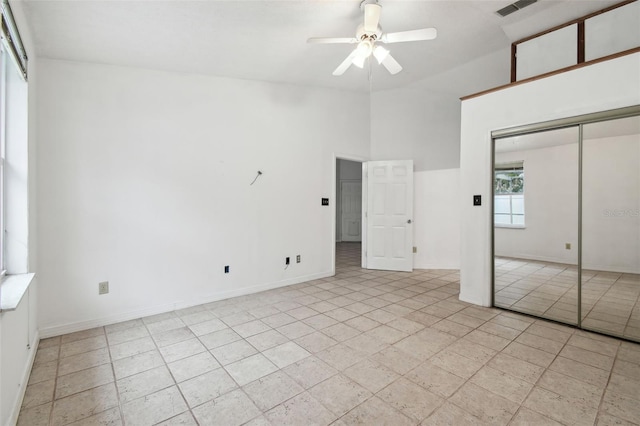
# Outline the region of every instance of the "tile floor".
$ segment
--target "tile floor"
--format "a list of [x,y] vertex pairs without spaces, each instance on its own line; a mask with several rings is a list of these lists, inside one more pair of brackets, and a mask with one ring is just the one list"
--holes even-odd
[[512,313],[469,305],[458,300],[458,275],[456,271],[430,270],[401,273],[362,270],[358,267],[360,245],[353,243],[339,244],[337,273],[334,277],[48,339],[40,342],[18,425],[269,425],[357,424],[376,425],[450,425],[481,424],[502,425],[637,424],[640,418],[640,345]]
[[[498,306],[559,321],[575,324],[577,320],[577,267],[572,265],[508,258],[495,258],[496,292],[495,301]],[[626,338],[631,340],[640,341],[640,275],[588,270],[582,270],[582,327]]]

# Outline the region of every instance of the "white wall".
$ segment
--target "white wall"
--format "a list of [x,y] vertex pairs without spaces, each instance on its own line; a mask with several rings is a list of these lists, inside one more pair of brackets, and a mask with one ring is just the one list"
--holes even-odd
[[16,422],[22,403],[23,396],[26,389],[39,338],[35,330],[36,326],[35,321],[36,287],[33,282],[15,310],[0,312],[0,343],[1,347],[0,362],[0,425],[12,425]]
[[414,199],[414,246],[417,247],[417,252],[414,256],[414,267],[418,269],[458,269],[460,256],[460,231],[459,186],[459,169],[454,169],[414,172],[414,190],[416,195]]
[[458,168],[460,164],[460,97],[508,83],[510,78],[510,51],[502,50],[492,54],[479,58],[447,72],[399,89],[371,93],[371,155],[373,160],[387,160],[410,159],[414,160],[414,171],[438,170]]
[[[38,102],[39,124],[38,200],[41,213],[39,218],[40,252],[38,267],[41,285],[40,322],[42,335],[50,335],[301,281],[331,274],[333,233],[331,208],[321,206],[320,199],[332,194],[334,152],[366,157],[369,151],[369,95],[275,84],[41,59]],[[285,257],[299,254],[303,261],[284,270]],[[98,296],[98,281],[110,281],[110,294]],[[253,186],[249,185],[259,169],[264,173]],[[223,265],[230,265],[230,275],[223,274]]]
[[460,105],[459,97],[453,94],[427,90],[415,90],[411,88],[404,88],[390,91],[372,93],[371,154],[373,160],[397,160],[414,159],[414,171],[420,171],[455,168],[459,167],[459,139]]
[[491,300],[491,254],[490,239],[493,219],[490,214],[490,204],[486,203],[479,207],[471,205],[473,194],[481,194],[485,200],[490,196],[492,183],[490,131],[504,128],[640,104],[640,53],[623,57],[534,81],[466,100],[462,104],[461,151],[461,182],[460,201],[462,210],[461,221],[461,299],[476,304],[488,306]]

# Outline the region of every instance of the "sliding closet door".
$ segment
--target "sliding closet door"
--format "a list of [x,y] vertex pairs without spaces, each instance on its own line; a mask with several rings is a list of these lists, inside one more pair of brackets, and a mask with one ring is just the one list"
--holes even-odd
[[582,327],[592,330],[640,341],[640,116],[583,125],[582,195]]
[[503,138],[494,140],[494,164],[493,177],[494,199],[494,305],[500,307],[576,325],[578,321],[578,251],[579,127],[574,127]]

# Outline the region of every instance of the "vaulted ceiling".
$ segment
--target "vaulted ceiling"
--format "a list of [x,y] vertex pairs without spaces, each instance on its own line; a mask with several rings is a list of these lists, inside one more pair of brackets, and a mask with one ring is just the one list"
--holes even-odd
[[503,19],[495,11],[509,4],[512,0],[415,0],[379,0],[382,7],[381,25],[385,33],[429,27],[438,28],[438,39],[431,41],[392,44],[388,46],[404,70],[393,77],[374,61],[370,69],[352,67],[341,77],[332,77],[332,71],[353,50],[353,45],[310,45],[305,42],[310,37],[353,37],[357,26],[363,19],[359,0],[225,0],[128,1],[124,0],[15,0],[22,2],[39,57],[137,67],[361,91],[381,90],[399,87],[433,76],[487,54],[508,48],[513,41],[614,4],[618,0],[542,0]]

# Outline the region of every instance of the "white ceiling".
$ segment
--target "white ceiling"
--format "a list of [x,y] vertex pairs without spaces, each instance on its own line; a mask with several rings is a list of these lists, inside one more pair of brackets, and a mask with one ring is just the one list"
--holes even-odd
[[332,70],[353,50],[353,45],[307,45],[308,37],[351,37],[363,19],[358,0],[261,0],[139,1],[105,0],[15,0],[22,2],[35,41],[37,57],[91,62],[305,85],[364,91],[396,88],[436,75],[479,57],[509,47],[513,41],[614,4],[619,0],[542,0],[503,19],[494,12],[514,0],[414,0],[379,0],[383,7],[381,21],[383,31],[393,32],[428,27],[438,28],[438,38],[433,41],[404,43],[389,45],[392,54],[405,69],[393,77],[376,63],[372,68],[372,80],[370,85],[367,71],[352,67],[341,77],[332,76]]

